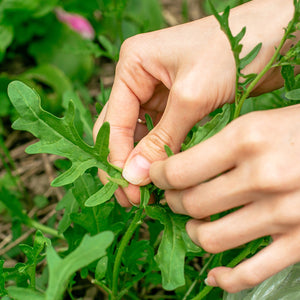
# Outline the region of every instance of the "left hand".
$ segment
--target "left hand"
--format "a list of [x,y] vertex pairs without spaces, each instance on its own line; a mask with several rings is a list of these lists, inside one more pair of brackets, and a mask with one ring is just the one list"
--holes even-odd
[[[207,284],[214,286],[218,286],[227,291],[233,293],[255,286],[288,266],[300,261],[300,104],[289,107],[267,111],[254,112],[239,118],[213,137],[186,151],[175,155],[163,161],[153,162],[150,171],[150,177],[155,185],[166,190],[165,197],[171,209],[176,213],[190,215],[193,219],[187,223],[187,231],[192,240],[209,252],[218,253],[236,247],[263,236],[272,236],[273,242],[254,256],[233,268],[218,267],[210,271],[207,278]],[[205,218],[220,212],[226,211],[233,208],[239,208],[216,221],[208,222]]]

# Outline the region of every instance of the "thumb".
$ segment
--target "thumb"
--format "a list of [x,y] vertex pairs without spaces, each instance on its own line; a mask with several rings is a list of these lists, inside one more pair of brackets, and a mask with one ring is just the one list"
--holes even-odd
[[167,145],[171,148],[174,153],[179,152],[181,145],[189,131],[204,115],[203,110],[202,113],[199,103],[194,95],[188,95],[176,92],[174,88],[170,92],[169,97],[165,111],[159,123],[139,143],[132,151],[128,157],[123,170],[123,176],[126,180],[135,185],[145,185],[151,182],[149,175],[150,166],[153,162],[167,158],[164,146]]

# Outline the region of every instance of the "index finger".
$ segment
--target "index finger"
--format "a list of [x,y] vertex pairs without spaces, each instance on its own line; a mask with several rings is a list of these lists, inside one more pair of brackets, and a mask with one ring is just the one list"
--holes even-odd
[[155,185],[162,189],[183,189],[191,187],[213,178],[224,172],[234,168],[236,164],[236,146],[231,142],[230,131],[223,129],[221,132],[199,144],[185,151],[170,157],[163,161],[154,162],[151,166],[150,171],[150,177]]

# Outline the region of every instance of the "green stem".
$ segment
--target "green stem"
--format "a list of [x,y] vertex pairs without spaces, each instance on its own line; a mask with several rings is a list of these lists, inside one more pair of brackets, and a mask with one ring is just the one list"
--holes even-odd
[[65,239],[63,235],[58,233],[58,231],[52,228],[45,225],[41,224],[38,222],[34,220],[30,219],[28,223],[25,225],[27,225],[43,232],[44,233],[48,234],[61,239]]
[[117,252],[113,269],[112,291],[112,300],[118,299],[118,282],[120,270],[121,261],[123,253],[125,249],[136,229],[141,223],[144,217],[143,214],[143,210],[142,208],[135,210],[135,215],[131,223],[121,241],[117,250]]
[[194,288],[197,282],[206,270],[211,262],[215,256],[216,255],[211,255],[209,259],[206,263],[201,270],[199,274],[192,284],[191,285],[187,292],[186,293],[183,299],[181,300],[186,300],[187,298],[190,294]]
[[[274,54],[270,60],[264,68],[255,78],[248,87],[247,89],[238,102],[235,110],[233,119],[236,119],[240,114],[241,109],[245,101],[249,96],[251,92],[256,85],[263,76],[272,68],[275,61],[278,57],[283,46],[289,35],[291,34],[295,20],[295,16],[291,22],[290,22],[286,31],[279,45]],[[238,92],[237,90],[236,93]]]
[[[230,262],[228,263],[226,267],[232,268],[242,261],[243,260],[250,254],[256,252],[259,247],[261,247],[262,243],[263,243],[263,239],[259,239],[261,240],[257,240],[250,242],[246,248],[237,256]],[[191,299],[194,300],[200,300],[204,298],[214,287],[210,286],[206,286],[198,295]]]
[[91,282],[94,284],[98,285],[102,289],[110,296],[112,295],[112,292],[106,285],[99,281],[95,279],[94,278]]

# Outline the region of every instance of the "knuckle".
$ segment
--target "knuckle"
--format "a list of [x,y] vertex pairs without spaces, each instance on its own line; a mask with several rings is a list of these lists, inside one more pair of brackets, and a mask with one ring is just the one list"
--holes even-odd
[[187,215],[197,219],[200,219],[204,217],[201,213],[201,210],[199,210],[197,203],[195,200],[194,194],[192,189],[188,189],[181,193],[181,199],[182,205]]
[[199,107],[199,100],[194,90],[186,88],[186,85],[181,82],[180,83],[176,83],[173,85],[171,93],[172,93],[172,100],[180,107],[181,107],[186,110],[194,110]]
[[250,268],[245,272],[244,272],[240,279],[241,284],[245,287],[243,288],[249,288],[253,287],[257,285],[262,281],[258,273],[257,274],[257,270],[252,269],[254,268]]
[[133,36],[126,39],[125,40],[122,44],[120,50],[120,58],[124,56],[131,55],[131,53],[136,52],[141,46],[141,45],[143,38],[143,34],[139,34],[134,36]]
[[254,169],[253,173],[249,175],[252,177],[250,182],[252,182],[252,186],[251,187],[254,191],[265,192],[271,192],[280,191],[284,189],[285,183],[285,179],[283,178],[281,168],[273,162],[269,162],[265,160],[264,162],[259,162]]
[[178,165],[176,161],[175,161],[171,158],[170,158],[166,161],[165,170],[165,177],[168,184],[173,187],[177,189],[181,188],[183,179],[184,177],[184,173]]
[[199,243],[203,249],[207,252],[215,254],[220,252],[223,250],[221,246],[220,241],[216,236],[215,234],[212,234],[208,231],[199,230],[198,233],[198,239]]

